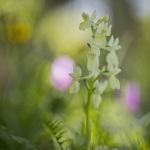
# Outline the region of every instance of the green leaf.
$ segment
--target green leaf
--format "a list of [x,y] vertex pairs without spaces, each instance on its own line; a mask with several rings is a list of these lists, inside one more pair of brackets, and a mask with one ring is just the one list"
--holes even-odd
[[12,135],[13,136],[11,136],[13,140],[17,141],[19,144],[27,142],[27,139],[20,137]]
[[62,120],[59,119],[55,117],[51,114],[48,115],[46,115],[44,119],[45,119],[45,126],[46,130],[49,130],[53,137],[53,142],[56,149],[61,150],[65,150],[69,147],[67,145],[69,144],[65,143],[71,140],[68,137],[67,139],[66,130],[62,121]]

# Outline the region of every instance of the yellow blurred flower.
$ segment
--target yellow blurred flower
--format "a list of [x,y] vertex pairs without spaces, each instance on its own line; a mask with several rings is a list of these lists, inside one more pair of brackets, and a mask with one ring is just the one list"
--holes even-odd
[[26,42],[30,39],[31,35],[31,27],[27,24],[19,23],[15,23],[17,24],[10,25],[8,28],[8,39],[10,42],[17,43],[24,43]]

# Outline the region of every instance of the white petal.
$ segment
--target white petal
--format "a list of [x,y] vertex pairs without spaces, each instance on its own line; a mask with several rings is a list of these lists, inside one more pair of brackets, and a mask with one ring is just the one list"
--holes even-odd
[[99,83],[99,81],[97,81],[94,83],[94,87],[95,87],[97,92],[101,94],[103,93],[106,88],[108,84],[108,81],[107,80],[102,83]]
[[109,83],[111,88],[114,89],[120,89],[120,83],[118,79],[114,76],[111,76],[109,79]]
[[[109,73],[113,71],[114,67],[113,65],[109,63],[107,66],[107,71],[108,69]],[[112,73],[112,75],[113,75],[113,74]]]
[[103,31],[105,27],[105,23],[103,22],[101,22],[98,26],[96,33],[96,35],[99,35],[102,31],[102,29]]
[[109,46],[112,46],[114,42],[114,38],[113,35],[112,35],[109,40],[108,43]]
[[108,53],[108,54],[106,58],[107,63],[113,65],[118,65],[118,58],[115,52],[112,52]]
[[100,56],[100,48],[91,43],[91,51],[93,51],[94,52],[96,56]]
[[78,80],[79,80],[82,74],[82,71],[80,67],[76,65],[75,67],[74,65],[73,73],[68,74],[75,79]]
[[74,81],[69,90],[69,91],[72,95],[72,93],[77,93],[79,91],[80,87],[80,83],[78,81]]
[[99,87],[100,89],[100,93],[102,94],[106,88],[108,84],[108,81],[107,80],[105,81],[102,83],[101,82]]
[[108,28],[107,26],[106,35],[106,36],[110,36],[111,34],[112,25],[110,24]]
[[114,42],[115,43],[113,44],[117,46],[119,43],[119,39],[117,37]]
[[93,43],[96,47],[102,48],[106,46],[107,41],[105,36],[101,34],[101,35],[97,36],[96,35],[92,41]]
[[100,69],[98,69],[99,67],[99,57],[95,55],[96,54],[92,51],[89,51],[88,56],[87,69],[90,71],[96,71]]
[[121,69],[119,68],[114,68],[112,72],[113,72],[113,75],[117,75],[120,71],[121,73]]

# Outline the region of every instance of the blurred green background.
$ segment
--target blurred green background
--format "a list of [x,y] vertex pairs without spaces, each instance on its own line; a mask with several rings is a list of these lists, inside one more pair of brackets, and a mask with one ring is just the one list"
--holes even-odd
[[[150,56],[150,34],[149,30],[150,26],[150,1],[146,0],[142,1],[138,0],[55,0],[0,0],[0,150],[37,149],[56,149],[51,146],[52,138],[47,132],[44,127],[43,115],[51,113],[62,118],[71,138],[75,138],[72,130],[78,131],[81,130],[84,117],[84,111],[86,96],[86,91],[84,86],[79,93],[73,96],[69,94],[68,90],[60,91],[54,88],[50,81],[51,66],[53,61],[59,56],[67,55],[73,59],[75,63],[86,69],[86,55],[88,48],[87,43],[90,39],[90,32],[83,32],[79,30],[79,24],[82,20],[81,15],[83,11],[90,14],[96,9],[99,18],[108,13],[111,17],[110,22],[113,26],[113,36],[119,37],[122,48],[118,53],[120,63],[120,67],[122,71],[119,75],[119,79],[121,83],[121,89],[118,91],[112,91],[108,88],[106,92],[103,96],[103,100],[99,108],[96,112],[93,109],[93,119],[95,122],[95,127],[93,132],[92,143],[96,142],[104,146],[99,148],[112,148],[148,150],[150,143],[149,139],[150,137],[150,99],[150,68],[149,64]],[[126,93],[130,84],[136,85],[139,89],[139,101],[135,102],[138,108],[133,112],[129,110],[126,104]],[[71,149],[80,149],[79,143]]]

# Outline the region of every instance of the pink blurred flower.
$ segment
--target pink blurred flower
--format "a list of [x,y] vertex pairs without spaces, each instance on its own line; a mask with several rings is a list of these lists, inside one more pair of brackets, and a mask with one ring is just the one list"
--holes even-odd
[[58,90],[63,91],[67,90],[73,81],[73,78],[69,76],[69,73],[72,73],[73,71],[74,62],[73,59],[68,56],[61,56],[57,58],[56,58],[52,64],[52,66],[50,76],[50,80],[52,85]]
[[129,111],[133,112],[137,112],[139,109],[140,105],[140,101],[141,97],[140,88],[138,84],[134,82],[129,82],[131,83],[126,84],[125,91],[125,99],[126,105]]

